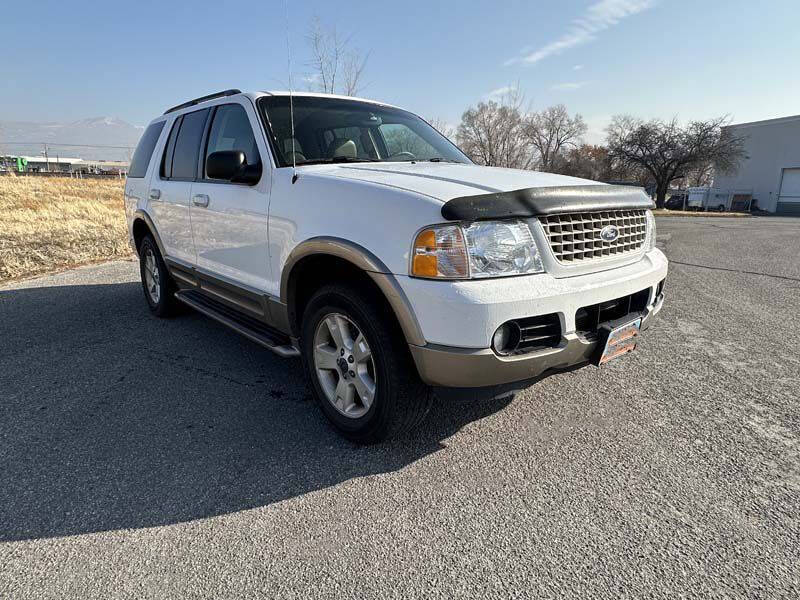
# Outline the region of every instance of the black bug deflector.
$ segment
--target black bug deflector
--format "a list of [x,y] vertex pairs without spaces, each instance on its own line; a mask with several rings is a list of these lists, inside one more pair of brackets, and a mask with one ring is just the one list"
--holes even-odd
[[446,202],[441,209],[442,216],[448,220],[475,220],[509,218],[525,218],[564,213],[599,211],[618,209],[646,209],[653,208],[654,204],[641,188],[626,186],[597,184],[591,185],[527,188],[518,190],[454,198]]

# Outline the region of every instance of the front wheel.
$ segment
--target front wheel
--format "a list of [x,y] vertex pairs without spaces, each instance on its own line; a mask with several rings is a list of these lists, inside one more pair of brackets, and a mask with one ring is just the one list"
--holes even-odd
[[304,363],[317,403],[332,425],[347,438],[360,443],[373,443],[398,435],[416,426],[429,411],[432,394],[419,378],[401,332],[379,308],[381,304],[375,296],[355,286],[331,285],[321,289],[312,297],[304,313],[301,337]]

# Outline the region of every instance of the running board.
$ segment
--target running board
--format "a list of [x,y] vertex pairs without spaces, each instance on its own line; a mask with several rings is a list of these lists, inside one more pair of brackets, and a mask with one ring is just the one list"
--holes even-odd
[[174,297],[201,313],[234,330],[254,342],[272,351],[282,357],[297,357],[300,353],[291,343],[289,337],[282,334],[264,323],[233,309],[194,290],[177,291]]

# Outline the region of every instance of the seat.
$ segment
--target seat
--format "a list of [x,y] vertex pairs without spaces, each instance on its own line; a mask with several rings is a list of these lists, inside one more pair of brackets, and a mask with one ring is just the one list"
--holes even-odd
[[298,163],[306,161],[306,157],[303,153],[302,147],[299,141],[295,138],[289,138],[284,140],[284,154],[288,163]]

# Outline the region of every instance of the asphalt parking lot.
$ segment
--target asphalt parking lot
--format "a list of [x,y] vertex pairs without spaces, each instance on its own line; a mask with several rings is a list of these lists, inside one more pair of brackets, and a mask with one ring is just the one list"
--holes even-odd
[[0,598],[349,597],[477,597],[678,596],[799,597],[800,586],[800,219],[659,218],[659,244],[672,260],[665,307],[636,352],[599,370],[593,367],[547,378],[511,401],[437,403],[421,432],[390,444],[365,448],[350,445],[331,431],[313,405],[298,362],[281,359],[199,315],[157,321],[147,313],[134,262],[106,263],[0,288]]

